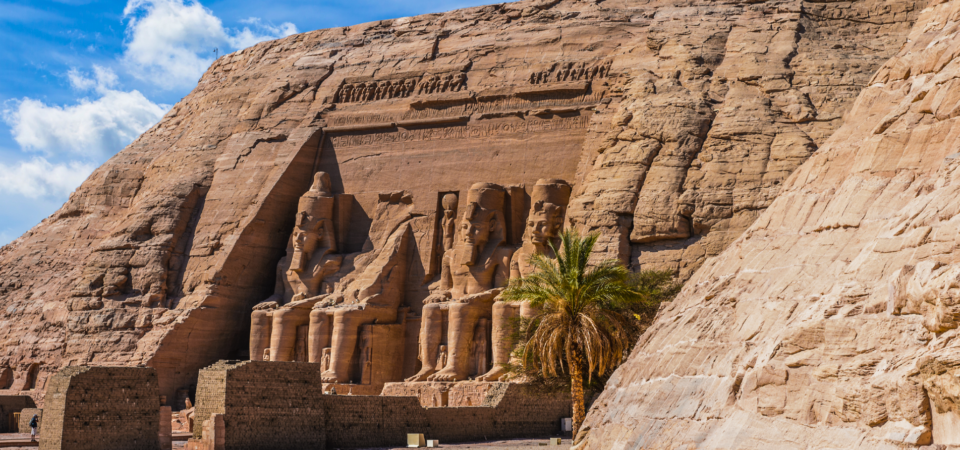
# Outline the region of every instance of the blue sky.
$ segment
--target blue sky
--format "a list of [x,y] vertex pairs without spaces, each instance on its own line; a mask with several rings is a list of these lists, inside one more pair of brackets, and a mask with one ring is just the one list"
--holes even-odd
[[8,243],[57,210],[89,173],[159,120],[167,109],[188,93],[213,59],[213,47],[222,53],[235,51],[262,41],[299,32],[487,4],[497,0],[284,0],[262,1],[238,0],[138,0],[118,1],[94,0],[0,1],[0,195],[0,245]]

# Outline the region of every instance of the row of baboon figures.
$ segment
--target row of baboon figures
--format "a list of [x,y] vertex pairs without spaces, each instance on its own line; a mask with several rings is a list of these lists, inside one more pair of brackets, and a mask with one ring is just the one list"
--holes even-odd
[[[335,102],[344,103],[372,101],[406,97],[417,95],[460,91],[466,89],[466,73],[460,72],[455,74],[436,75],[426,74],[420,77],[414,77],[396,80],[375,81],[341,84],[335,95]],[[589,80],[608,77],[612,62],[605,61],[588,66],[586,62],[576,63],[558,63],[545,70],[532,72],[528,80],[532,85],[553,82]]]
[[455,74],[437,75],[427,74],[421,77],[415,77],[397,80],[376,81],[353,83],[344,83],[337,91],[335,101],[342,103],[371,101],[407,97],[414,95],[450,92],[455,92],[466,89],[466,74],[461,72]]
[[[338,274],[345,255],[337,254],[333,229],[334,197],[329,190],[329,176],[318,172],[312,188],[300,198],[295,226],[284,258],[278,263],[278,285],[274,296],[254,308],[250,340],[250,358],[277,361],[303,360],[324,364],[323,381],[330,383],[369,382],[369,374],[389,372],[381,381],[401,381],[401,367],[370,367],[370,342],[360,330],[402,322],[408,307],[403,307],[409,247],[416,245],[410,224],[403,217],[412,217],[409,197],[381,195],[370,230],[387,230],[375,249],[355,257],[349,273]],[[479,380],[496,381],[507,375],[505,367],[516,344],[512,328],[517,317],[531,318],[538,313],[527,302],[507,303],[498,298],[510,279],[531,274],[530,257],[538,252],[552,257],[549,243],[557,244],[571,190],[565,181],[541,179],[530,191],[530,207],[520,248],[507,244],[504,200],[513,198],[502,185],[478,182],[468,189],[466,203],[461,207],[457,193],[441,197],[437,248],[440,255],[440,280],[430,285],[430,295],[423,301],[418,346],[419,371],[406,381],[458,381],[474,376]],[[491,343],[492,358],[488,358],[487,341]]]
[[531,73],[528,80],[530,84],[540,84],[553,82],[574,81],[586,80],[591,81],[594,79],[604,78],[608,76],[612,63],[611,61],[605,61],[589,66],[585,62],[577,63],[558,63],[553,65],[548,69]]

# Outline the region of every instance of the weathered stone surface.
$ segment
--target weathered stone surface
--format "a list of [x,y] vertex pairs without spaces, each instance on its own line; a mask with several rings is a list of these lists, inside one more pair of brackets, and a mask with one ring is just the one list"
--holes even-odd
[[[344,230],[335,239],[339,253],[362,255],[344,262],[344,280],[382,280],[348,268],[382,253],[390,234],[374,223],[378,205],[395,197],[407,207],[410,242],[402,304],[409,317],[404,333],[417,332],[424,303],[442,272],[442,197],[453,192],[465,200],[473,183],[495,183],[526,200],[538,179],[565,179],[573,188],[566,222],[603,233],[602,254],[629,262],[633,268],[669,268],[686,278],[709,256],[718,254],[770,204],[788,175],[837,129],[855,97],[876,70],[902,44],[918,10],[917,1],[816,2],[563,0],[511,3],[312,32],[262,44],[218,59],[193,91],[158,124],[92,174],[58,212],[0,251],[0,383],[8,366],[15,382],[0,389],[30,392],[40,401],[47,375],[67,365],[146,365],[157,369],[161,392],[171,404],[189,391],[199,369],[224,357],[249,358],[250,309],[276,292],[277,268],[289,245],[300,197],[320,170],[329,174],[331,195],[353,199],[349,211],[335,207],[334,228]],[[505,212],[507,244],[520,247],[527,204]],[[276,346],[282,360],[304,332],[299,321]],[[415,345],[404,347],[403,376],[417,374]],[[456,365],[471,346],[458,341]],[[463,367],[442,378],[462,379]],[[949,88],[932,98],[950,100]],[[322,348],[306,356],[322,360]],[[338,368],[327,379],[343,379]]]
[[958,91],[955,86],[960,69],[960,1],[936,1],[923,10],[901,51],[881,67],[853,106],[844,125],[783,184],[782,192],[738,240],[696,272],[676,301],[663,310],[627,363],[616,372],[584,423],[590,428],[582,448],[841,448],[845,449],[944,448],[960,445],[957,376],[960,372],[957,296],[960,254],[957,250],[960,216]]
[[169,407],[165,407],[166,415],[161,415],[156,371],[150,368],[122,367],[68,367],[54,375],[51,380],[39,438],[41,450],[88,450],[101,449],[105,444],[117,448],[141,450],[161,450],[161,417],[166,418],[167,441],[169,445]]

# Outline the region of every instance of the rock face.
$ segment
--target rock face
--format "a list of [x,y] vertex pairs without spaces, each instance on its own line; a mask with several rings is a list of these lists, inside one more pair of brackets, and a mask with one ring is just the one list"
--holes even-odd
[[[470,189],[475,183],[494,183],[504,189],[502,246],[521,247],[532,192],[538,179],[562,179],[573,188],[565,214],[566,224],[603,233],[602,255],[627,261],[634,269],[668,268],[685,278],[739,235],[777,195],[784,180],[838,128],[856,96],[904,40],[923,2],[897,0],[823,3],[799,1],[540,1],[483,7],[312,32],[262,44],[218,59],[191,93],[148,132],[93,173],[58,212],[0,251],[0,383],[0,390],[30,391],[40,398],[47,375],[67,365],[146,365],[157,369],[161,393],[173,404],[188,395],[199,369],[221,358],[263,358],[250,353],[251,308],[266,299],[282,299],[269,321],[285,330],[253,350],[323,361],[323,348],[303,344],[324,322],[311,323],[314,305],[295,303],[334,291],[348,305],[363,292],[388,295],[405,335],[417,334],[422,308],[442,276],[447,194],[456,194],[461,202],[452,217],[465,217]],[[296,260],[295,227],[317,234],[325,223],[324,253],[344,259],[317,265]],[[277,267],[336,267],[335,276],[310,274],[287,286]],[[310,197],[321,220],[300,221],[301,200],[320,171],[329,175]],[[493,331],[458,330],[457,352],[471,351]],[[416,344],[404,344],[403,373],[418,373]],[[364,374],[363,367],[339,366],[327,378],[337,380]],[[344,327],[364,326],[366,309],[342,318]],[[464,377],[463,360],[457,357],[455,370],[438,375],[445,380]],[[331,338],[331,345],[355,356],[364,349]],[[490,355],[470,359],[470,372]]]
[[904,47],[879,70],[855,103],[844,125],[786,181],[778,198],[741,237],[716,258],[709,260],[690,280],[678,299],[662,312],[627,363],[619,369],[591,411],[585,425],[591,428],[582,448],[784,448],[892,449],[932,444],[940,447],[960,445],[957,379],[960,369],[958,282],[960,270],[957,248],[960,223],[960,119],[960,98],[957,78],[960,73],[960,1],[935,2],[923,10]]

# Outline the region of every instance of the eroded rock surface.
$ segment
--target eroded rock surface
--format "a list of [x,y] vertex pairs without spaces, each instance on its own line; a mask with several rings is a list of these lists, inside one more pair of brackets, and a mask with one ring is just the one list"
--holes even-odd
[[[186,398],[200,368],[222,358],[249,358],[250,310],[276,292],[278,262],[286,255],[299,203],[318,172],[328,172],[335,206],[336,251],[359,259],[345,259],[342,267],[367,267],[392,235],[376,221],[378,204],[402,204],[410,242],[408,261],[381,265],[406,268],[401,310],[416,319],[442,270],[442,198],[451,193],[464,200],[473,183],[495,183],[517,196],[506,216],[506,244],[520,247],[530,191],[539,179],[563,179],[574,188],[566,214],[568,224],[603,232],[603,255],[629,262],[633,268],[670,268],[684,278],[748,227],[778,193],[784,180],[831,135],[877,68],[900,48],[923,2],[901,0],[845,2],[765,1],[539,1],[476,8],[305,33],[221,57],[200,80],[199,86],[144,135],[93,173],[58,212],[0,251],[0,389],[42,391],[47,375],[66,365],[146,365],[157,368],[162,393],[172,404]],[[297,355],[302,324],[275,348]],[[403,349],[405,360],[416,361],[416,345]],[[366,284],[364,276],[345,274],[342,279]],[[900,272],[906,277],[926,273],[917,268]],[[901,310],[923,309],[910,299]],[[404,372],[417,373],[418,366],[405,363]],[[323,353],[305,351],[308,358],[323,359]],[[903,74],[907,63],[887,70]],[[370,282],[386,279],[371,271]]]
[[957,376],[960,372],[958,337],[960,269],[957,247],[960,222],[960,145],[960,99],[957,82],[960,66],[960,1],[935,2],[923,10],[904,47],[878,71],[854,104],[844,125],[784,183],[781,194],[748,230],[719,256],[710,260],[694,275],[676,301],[663,311],[627,363],[617,371],[587,418],[588,434],[581,448],[729,448],[836,449],[954,448],[960,444]]

